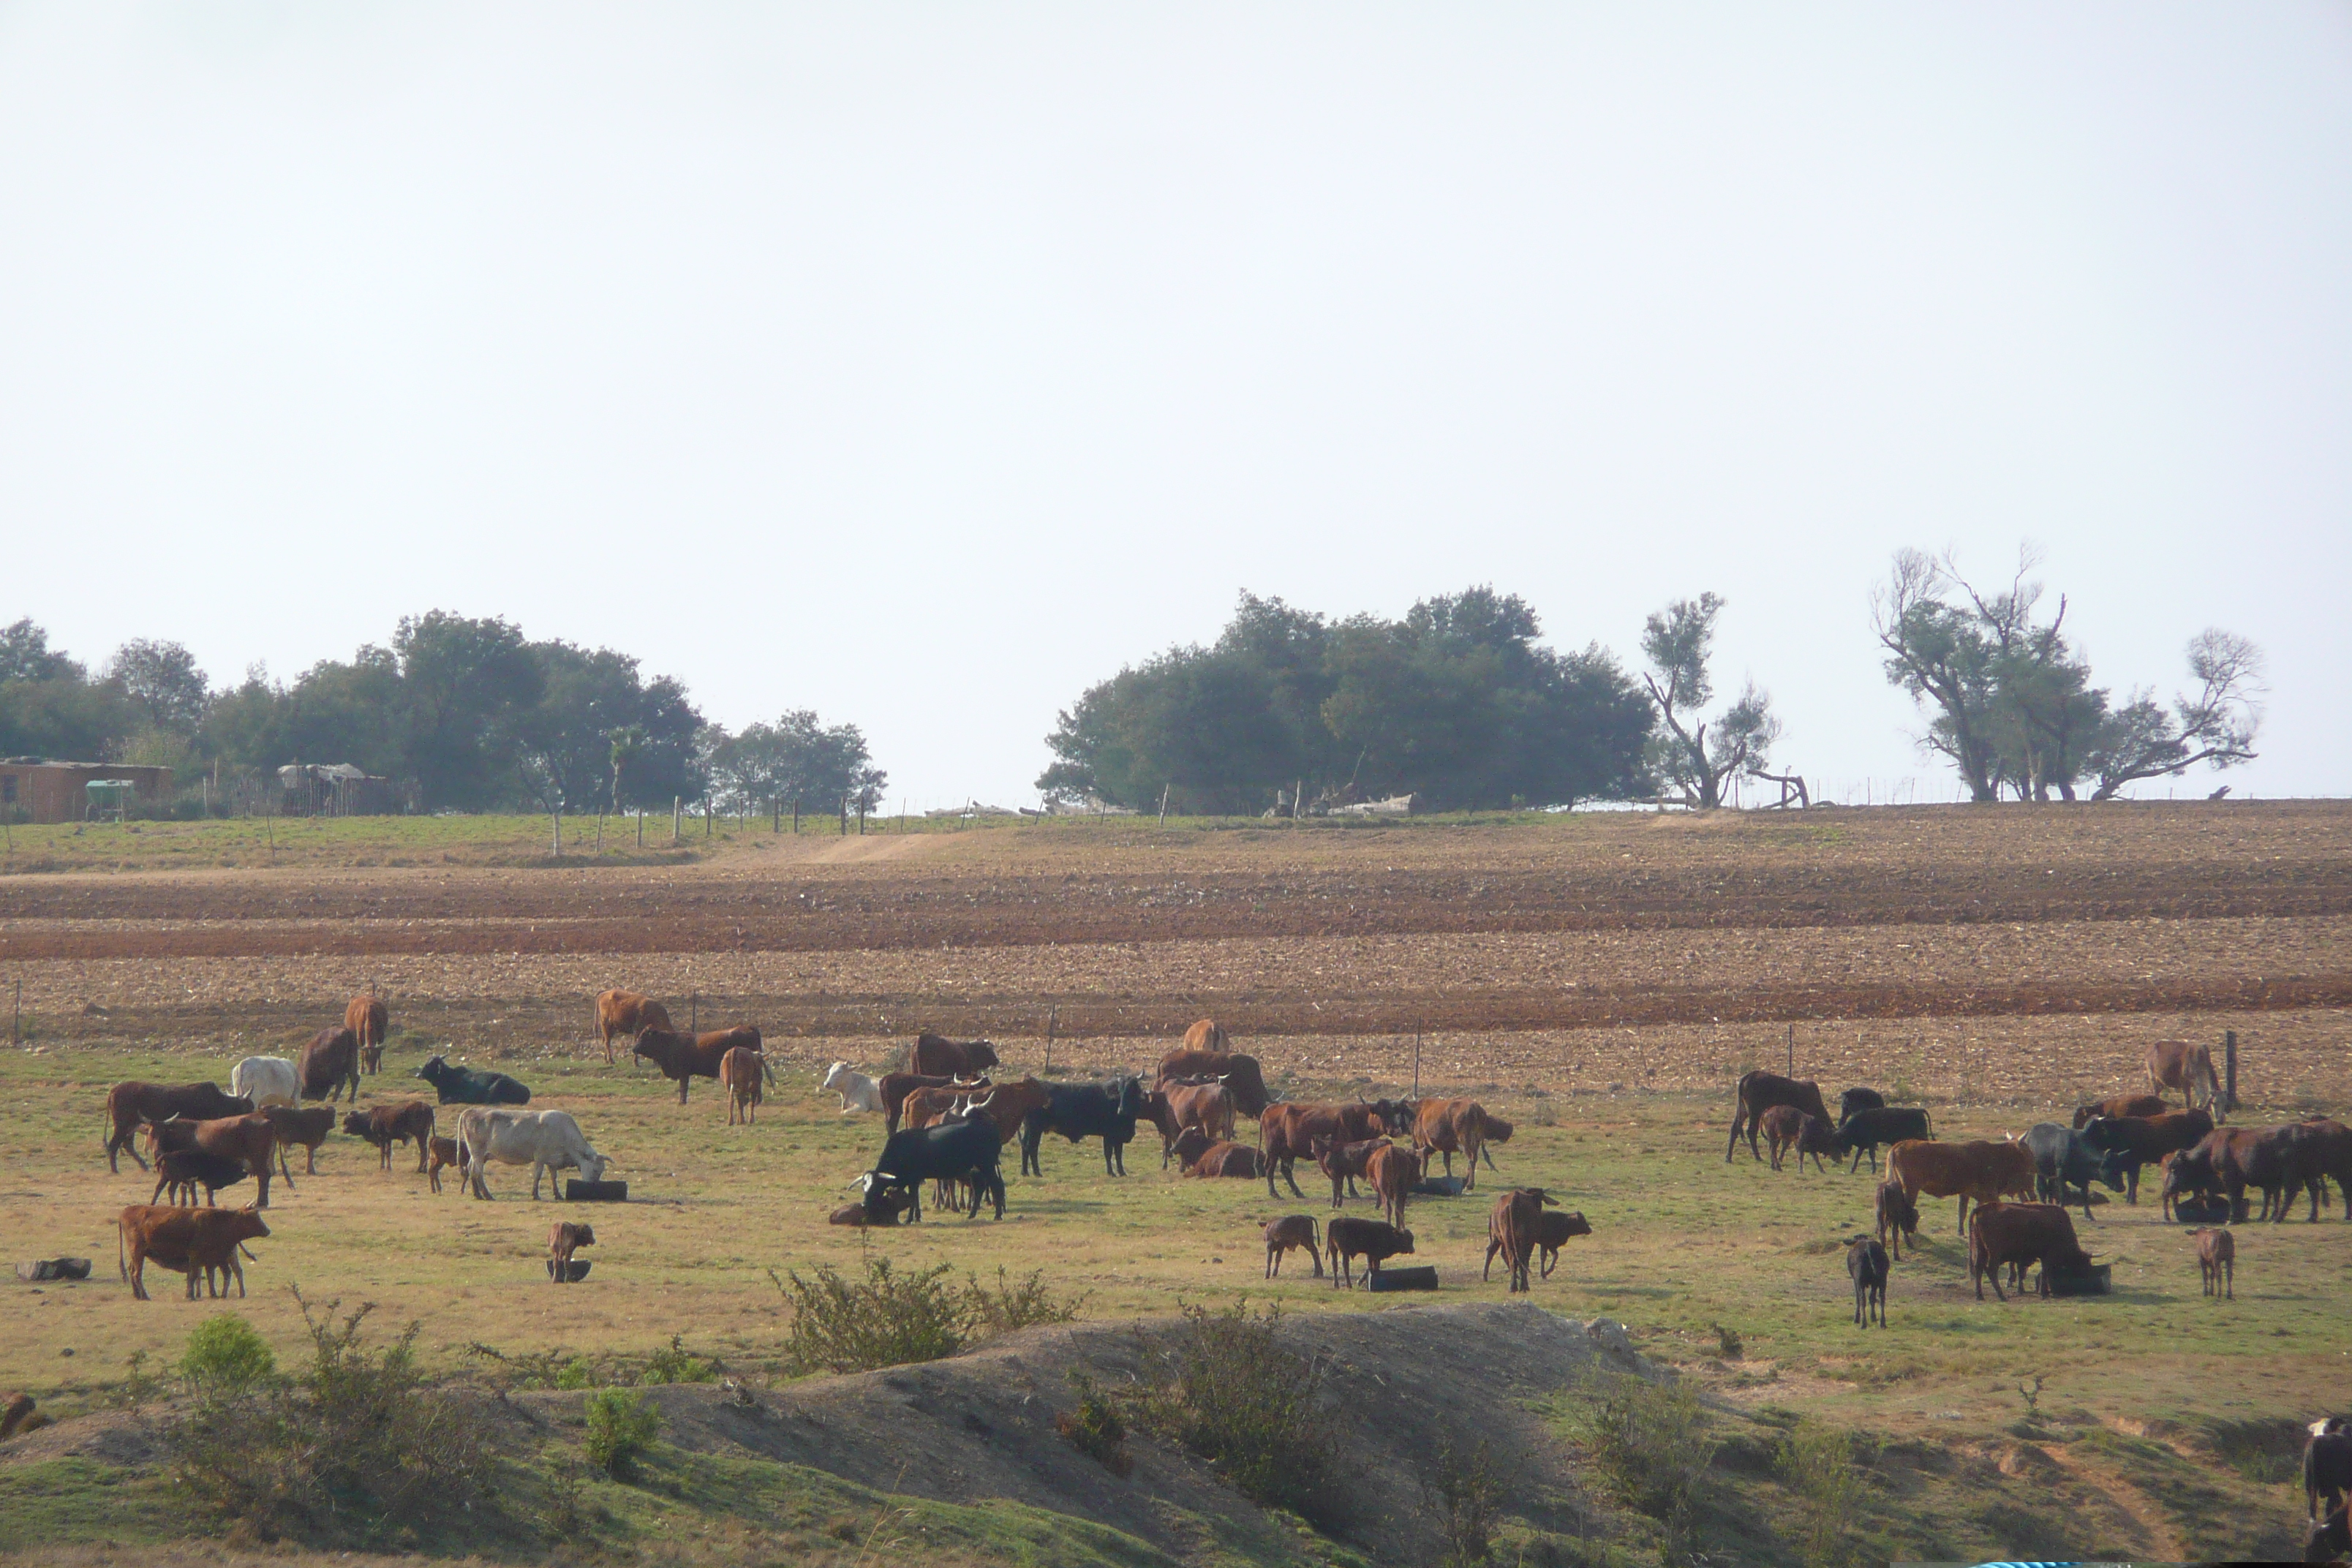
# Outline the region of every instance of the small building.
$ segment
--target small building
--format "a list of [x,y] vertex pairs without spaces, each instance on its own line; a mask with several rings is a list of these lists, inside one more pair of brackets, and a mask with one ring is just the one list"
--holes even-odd
[[[92,810],[91,783],[129,784],[138,805],[162,806],[171,799],[173,773],[170,767],[97,763],[23,756],[0,759],[0,813],[9,820],[47,825],[89,820]],[[120,791],[101,791],[100,811],[110,816],[119,808],[112,797]]]
[[397,815],[403,807],[399,794],[389,778],[368,774],[353,764],[292,763],[278,769],[281,795],[280,815],[294,816]]

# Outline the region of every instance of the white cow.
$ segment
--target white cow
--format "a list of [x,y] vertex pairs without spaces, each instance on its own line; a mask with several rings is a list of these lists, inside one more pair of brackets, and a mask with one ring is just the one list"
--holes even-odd
[[845,1062],[835,1060],[829,1068],[821,1086],[822,1089],[836,1092],[842,1099],[842,1115],[859,1111],[880,1113],[885,1110],[877,1080],[871,1077],[850,1069]]
[[[600,1181],[611,1161],[593,1151],[571,1114],[560,1110],[529,1110],[478,1106],[467,1108],[458,1117],[458,1134],[465,1183],[478,1198],[491,1197],[483,1175],[487,1162],[533,1166],[533,1200],[538,1199],[542,1174],[551,1181],[562,1168],[578,1168],[586,1181]],[[564,1189],[558,1184],[554,1195],[562,1200]]]
[[230,1094],[249,1099],[257,1110],[268,1105],[298,1106],[299,1079],[295,1064],[285,1058],[268,1057],[249,1057],[234,1065],[230,1077]]

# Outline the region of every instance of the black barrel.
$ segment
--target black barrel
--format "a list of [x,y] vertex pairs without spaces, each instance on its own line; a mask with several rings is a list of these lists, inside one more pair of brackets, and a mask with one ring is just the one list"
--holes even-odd
[[1434,1290],[1438,1289],[1437,1272],[1433,1265],[1376,1270],[1369,1274],[1370,1289],[1375,1292],[1417,1290]]

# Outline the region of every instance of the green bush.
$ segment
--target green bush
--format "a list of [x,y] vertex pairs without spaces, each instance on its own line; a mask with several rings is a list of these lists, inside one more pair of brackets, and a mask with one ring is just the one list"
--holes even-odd
[[201,1391],[229,1393],[241,1391],[273,1375],[276,1359],[268,1345],[245,1320],[234,1314],[219,1314],[204,1321],[189,1333],[179,1370],[184,1377]]
[[692,1384],[715,1382],[718,1377],[716,1363],[709,1359],[694,1355],[682,1350],[682,1335],[674,1334],[668,1345],[656,1351],[648,1360],[641,1382],[646,1384]]
[[1859,1543],[1853,1538],[1852,1526],[1864,1486],[1855,1467],[1848,1431],[1808,1417],[1801,1421],[1783,1436],[1775,1462],[1784,1482],[1801,1501],[1801,1553],[1807,1563],[1831,1568],[1855,1556]]
[[590,1394],[584,1406],[586,1432],[583,1447],[591,1464],[616,1479],[625,1479],[634,1473],[635,1461],[649,1450],[659,1430],[660,1414],[644,1396],[618,1389],[605,1388]]
[[593,1363],[585,1355],[578,1355],[565,1363],[556,1373],[553,1379],[553,1386],[559,1390],[574,1391],[596,1387],[598,1381]]
[[1056,1299],[1042,1282],[1042,1271],[1034,1271],[1017,1285],[1010,1283],[1007,1271],[1000,1265],[994,1289],[981,1286],[975,1278],[968,1277],[967,1292],[980,1330],[991,1334],[1075,1320],[1087,1297],[1086,1293],[1066,1300]]
[[793,1309],[784,1348],[786,1363],[795,1373],[846,1373],[939,1359],[951,1355],[977,1338],[1034,1324],[1065,1321],[1076,1317],[1084,1298],[1057,1300],[1035,1271],[1016,1286],[1001,1268],[995,1289],[984,1289],[971,1276],[961,1289],[950,1282],[950,1264],[912,1273],[898,1273],[887,1258],[868,1260],[864,1280],[846,1279],[830,1265],[821,1265],[805,1279],[795,1271],[769,1277]]
[[1626,1504],[1679,1531],[1686,1522],[1696,1487],[1717,1447],[1696,1391],[1682,1380],[1654,1384],[1633,1374],[1601,1375],[1591,1386],[1580,1431],[1589,1456]]
[[1131,1472],[1132,1461],[1125,1448],[1126,1427],[1114,1404],[1105,1396],[1085,1373],[1073,1370],[1068,1376],[1080,1395],[1077,1410],[1056,1415],[1056,1429],[1075,1447],[1097,1460],[1114,1474],[1123,1478]]
[[1469,1449],[1457,1448],[1450,1436],[1439,1436],[1432,1471],[1422,1479],[1423,1511],[1432,1518],[1447,1547],[1442,1562],[1448,1568],[1468,1568],[1491,1561],[1494,1531],[1504,1498],[1511,1489],[1506,1465],[1483,1438]]
[[1137,1403],[1138,1418],[1207,1460],[1241,1493],[1259,1503],[1288,1508],[1320,1524],[1341,1523],[1335,1442],[1316,1405],[1324,1374],[1320,1363],[1286,1349],[1277,1342],[1278,1307],[1253,1316],[1244,1300],[1223,1310],[1185,1304],[1181,1322],[1148,1340],[1147,1350],[1168,1371],[1168,1381]]

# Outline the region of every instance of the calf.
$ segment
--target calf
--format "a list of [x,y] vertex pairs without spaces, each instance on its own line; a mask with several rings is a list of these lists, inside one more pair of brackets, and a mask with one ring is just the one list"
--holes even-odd
[[345,1117],[343,1130],[378,1148],[381,1171],[391,1171],[393,1146],[414,1141],[417,1157],[417,1173],[426,1173],[435,1120],[434,1108],[422,1100],[414,1100],[395,1104],[375,1104],[363,1112],[354,1111]]
[[1841,1125],[1861,1110],[1884,1108],[1886,1102],[1880,1091],[1864,1087],[1853,1087],[1842,1091],[1839,1103],[1838,1121]]
[[753,1124],[757,1107],[761,1103],[762,1082],[767,1071],[764,1054],[738,1046],[721,1057],[719,1077],[730,1095],[729,1124]]
[[454,1167],[459,1169],[461,1183],[464,1177],[457,1139],[451,1137],[434,1136],[429,1139],[429,1158],[426,1171],[431,1191],[438,1194],[442,1190],[441,1172],[445,1169]]
[[214,1206],[214,1193],[249,1178],[242,1163],[192,1150],[159,1152],[154,1164],[158,1179],[149,1205],[154,1205],[169,1193],[173,1205],[194,1206],[198,1187],[202,1186],[205,1206]]
[[[1537,1247],[1539,1258],[1539,1277],[1547,1279],[1556,1267],[1560,1250],[1570,1238],[1592,1234],[1591,1227],[1580,1212],[1551,1212],[1538,1208]],[[1503,1243],[1491,1227],[1481,1279],[1488,1278],[1492,1264]]]
[[1038,1149],[1045,1133],[1055,1132],[1073,1143],[1090,1136],[1102,1138],[1106,1174],[1124,1175],[1124,1147],[1132,1140],[1135,1123],[1143,1114],[1145,1091],[1138,1076],[1121,1075],[1104,1084],[1047,1086],[1045,1102],[1024,1116],[1021,1131],[1022,1173],[1043,1175]]
[[894,1191],[886,1195],[886,1201],[877,1208],[870,1208],[863,1200],[840,1206],[828,1215],[828,1225],[862,1227],[878,1225],[896,1225],[905,1218],[911,1205],[905,1193]]
[[[267,1208],[276,1146],[274,1131],[266,1116],[255,1113],[243,1116],[193,1121],[179,1120],[148,1123],[147,1135],[150,1154],[171,1151],[195,1150],[240,1163],[257,1182],[257,1207]],[[286,1178],[289,1190],[293,1185],[289,1173]]]
[[2105,1100],[2079,1106],[2074,1115],[2072,1128],[2080,1132],[2095,1117],[2133,1117],[2150,1118],[2166,1114],[2169,1107],[2160,1096],[2147,1094],[2129,1094],[2111,1097]]
[[215,1295],[226,1295],[226,1280],[233,1277],[242,1296],[246,1290],[237,1255],[240,1242],[269,1236],[269,1229],[252,1205],[237,1210],[203,1209],[130,1205],[118,1217],[119,1272],[131,1283],[135,1300],[151,1300],[143,1285],[143,1268],[149,1260],[185,1274],[187,1300],[196,1300],[200,1275],[211,1289],[211,1276],[217,1272],[224,1278]]
[[1383,1141],[1371,1152],[1366,1163],[1366,1173],[1376,1200],[1391,1225],[1402,1232],[1407,1202],[1412,1187],[1421,1178],[1424,1166],[1418,1153]]
[[2335,1431],[2314,1435],[2306,1444],[2300,1472],[2306,1491],[2307,1519],[2319,1513],[2318,1500],[2324,1496],[2329,1511],[2336,1510],[2352,1488],[2352,1433]]
[[633,1046],[632,1056],[653,1061],[664,1076],[677,1083],[679,1105],[685,1105],[691,1079],[700,1077],[719,1079],[721,1061],[730,1050],[740,1047],[759,1057],[765,1071],[760,1031],[750,1025],[694,1034],[656,1029],[641,1031]]
[[1929,1141],[1933,1139],[1931,1120],[1924,1107],[1889,1107],[1882,1106],[1861,1108],[1843,1116],[1835,1132],[1838,1154],[1852,1153],[1849,1173],[1856,1171],[1864,1153],[1868,1154],[1875,1173],[1879,1167],[1877,1149],[1908,1140]]
[[1350,1261],[1356,1255],[1366,1258],[1366,1276],[1376,1275],[1381,1263],[1395,1255],[1410,1255],[1415,1250],[1412,1232],[1398,1229],[1383,1221],[1348,1216],[1331,1218],[1325,1227],[1326,1245],[1334,1287],[1353,1288],[1355,1281]]
[[1998,1299],[2005,1300],[1999,1272],[2005,1265],[2017,1270],[2021,1284],[2025,1265],[2040,1263],[2039,1295],[2053,1295],[2052,1270],[2074,1270],[2090,1268],[2092,1259],[2080,1247],[2064,1207],[2033,1203],[2001,1203],[1981,1204],[1969,1230],[1969,1272],[1979,1301],[1986,1279],[1990,1277]]
[[2227,1228],[2200,1227],[2189,1233],[2195,1237],[2203,1294],[2234,1300],[2234,1236]]
[[2151,1117],[2095,1118],[2086,1123],[2080,1136],[2105,1156],[2104,1174],[2124,1179],[2128,1203],[2136,1205],[2139,1172],[2144,1164],[2157,1162],[2174,1152],[2193,1147],[2216,1127],[2212,1118],[2203,1110],[2189,1110]]
[[1753,1158],[1761,1159],[1757,1151],[1758,1120],[1766,1110],[1777,1106],[1790,1106],[1829,1123],[1831,1120],[1817,1084],[1811,1080],[1797,1080],[1759,1069],[1745,1074],[1738,1082],[1735,1114],[1727,1148],[1726,1162],[1729,1163],[1744,1129]]
[[1307,1253],[1315,1278],[1321,1278],[1323,1271],[1319,1250],[1317,1220],[1310,1215],[1296,1215],[1269,1221],[1263,1226],[1266,1253],[1265,1279],[1277,1278],[1284,1255],[1292,1249],[1303,1247]]
[[1867,1236],[1856,1236],[1847,1248],[1847,1264],[1854,1292],[1854,1321],[1866,1329],[1869,1325],[1871,1309],[1874,1307],[1879,1326],[1886,1328],[1885,1302],[1890,1268],[1886,1251],[1878,1240]]
[[880,1112],[883,1108],[877,1080],[867,1075],[850,1069],[845,1062],[836,1060],[830,1065],[821,1084],[821,1090],[835,1092],[842,1100],[840,1114],[846,1115],[860,1112]]
[[1806,1156],[1813,1157],[1817,1170],[1825,1173],[1821,1155],[1837,1157],[1842,1153],[1835,1132],[1826,1120],[1805,1113],[1789,1105],[1779,1105],[1766,1109],[1759,1119],[1769,1146],[1770,1169],[1777,1171],[1783,1169],[1783,1153],[1793,1147],[1800,1173]]
[[1894,1258],[1900,1259],[1904,1241],[1908,1239],[1916,1253],[1918,1215],[1913,1196],[1901,1183],[1890,1180],[1882,1183],[1876,1191],[1875,1214],[1877,1239],[1887,1245]]
[[2302,1561],[2307,1563],[2337,1563],[2352,1556],[2352,1518],[2347,1518],[2347,1508],[2340,1506],[2334,1509],[2324,1520],[2308,1523]]
[[300,1099],[308,1100],[324,1099],[331,1103],[348,1089],[350,1101],[355,1105],[360,1083],[360,1047],[357,1034],[348,1027],[321,1028],[300,1050],[297,1062]]
[[1208,1146],[1183,1169],[1183,1175],[1202,1177],[1228,1177],[1255,1179],[1262,1175],[1262,1155],[1250,1146],[1230,1142],[1222,1142]]
[[331,1105],[297,1109],[290,1106],[272,1104],[260,1107],[258,1113],[269,1121],[277,1142],[280,1171],[290,1183],[290,1173],[286,1164],[286,1150],[297,1144],[306,1149],[306,1174],[315,1174],[315,1153],[335,1126],[335,1112]]
[[1530,1291],[1529,1271],[1541,1235],[1541,1208],[1557,1204],[1539,1188],[1516,1188],[1499,1194],[1490,1214],[1488,1266],[1498,1250],[1503,1255],[1508,1276],[1507,1290],[1512,1293]]
[[180,1085],[164,1085],[138,1081],[117,1082],[109,1091],[104,1106],[109,1130],[104,1149],[111,1173],[119,1172],[118,1154],[129,1152],[143,1171],[147,1163],[132,1146],[142,1124],[180,1118],[192,1121],[245,1115],[256,1109],[253,1100],[227,1093],[210,1081]]
[[1297,1159],[1314,1160],[1316,1142],[1326,1139],[1335,1143],[1355,1142],[1385,1136],[1390,1125],[1377,1108],[1360,1101],[1321,1105],[1285,1104],[1268,1106],[1259,1116],[1259,1144],[1265,1156],[1269,1197],[1279,1198],[1273,1183],[1278,1172],[1291,1187],[1293,1195],[1304,1197],[1293,1173]]
[[594,1003],[595,1021],[602,1033],[607,1065],[614,1065],[614,1039],[619,1035],[635,1036],[647,1029],[670,1030],[674,1026],[664,1005],[637,992],[616,988],[600,993]]
[[1180,1171],[1188,1173],[1195,1162],[1215,1143],[1199,1128],[1188,1128],[1180,1132],[1172,1147]]
[[1381,1137],[1339,1144],[1324,1139],[1316,1141],[1316,1164],[1330,1181],[1332,1189],[1331,1205],[1335,1210],[1343,1207],[1343,1189],[1351,1186],[1354,1179],[1367,1176],[1367,1163],[1377,1149],[1390,1146],[1388,1139]]
[[572,1268],[574,1253],[579,1247],[595,1244],[595,1238],[591,1225],[571,1222],[558,1222],[551,1227],[550,1239],[551,1279],[562,1285],[572,1282]]

